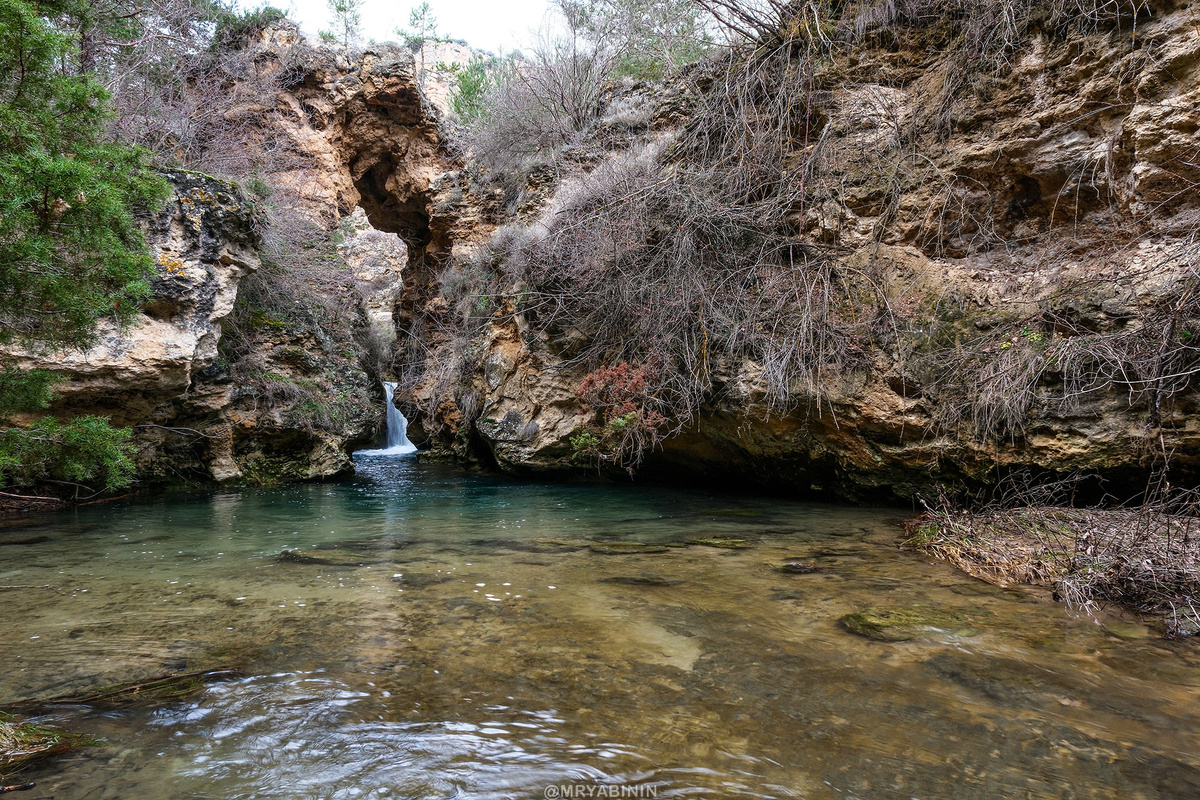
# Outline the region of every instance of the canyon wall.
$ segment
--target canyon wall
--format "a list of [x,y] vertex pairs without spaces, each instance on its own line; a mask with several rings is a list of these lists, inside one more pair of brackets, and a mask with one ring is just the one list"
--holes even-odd
[[[1047,475],[1087,471],[1108,477],[1115,492],[1138,486],[1168,455],[1179,478],[1195,478],[1200,441],[1191,349],[1200,193],[1200,32],[1191,6],[1156,3],[1137,17],[1059,31],[1032,28],[995,68],[980,68],[974,85],[946,98],[962,62],[914,36],[858,45],[834,59],[808,99],[815,126],[794,155],[817,165],[834,188],[812,198],[793,221],[797,246],[828,259],[846,290],[870,293],[881,333],[849,343],[839,368],[820,372],[816,384],[797,382],[784,407],[768,397],[766,365],[751,354],[717,360],[705,399],[630,471],[645,477],[715,481],[884,502],[935,494],[939,486],[986,487],[1014,468]],[[586,452],[580,432],[604,436],[604,423],[577,391],[591,368],[576,357],[592,333],[560,322],[544,326],[520,298],[532,288],[518,282],[494,298],[495,314],[469,343],[430,333],[422,344],[439,352],[402,398],[413,440],[522,474],[625,474],[625,464]],[[656,140],[671,143],[686,129],[708,84],[701,69],[669,86],[628,86],[613,93],[598,128],[621,129],[624,145],[589,151],[552,175],[531,170],[516,200],[499,212],[486,176],[467,181],[474,239],[459,243],[453,272],[482,250],[504,271],[504,247],[487,236],[511,236],[514,226],[534,241],[553,232],[566,202],[603,169]],[[423,306],[407,312],[446,323],[454,314],[431,283]],[[960,374],[947,376],[946,358],[962,359]],[[458,378],[436,367],[458,361]],[[1025,376],[1009,385],[1006,372]]]
[[442,113],[422,95],[411,49],[389,44],[357,50],[307,42],[287,23],[269,27],[253,43],[257,68],[277,81],[275,94],[230,110],[227,115],[278,146],[267,177],[295,197],[297,216],[337,235],[347,275],[320,288],[327,313],[271,314],[235,303],[239,287],[263,261],[255,205],[231,185],[192,173],[171,173],[176,192],[169,208],[146,224],[157,266],[154,297],[133,329],[109,332],[93,352],[29,355],[22,366],[50,366],[68,378],[53,413],[101,413],[135,429],[143,477],[158,480],[272,481],[326,477],[352,468],[347,451],[377,435],[383,418],[379,379],[395,380],[413,441],[438,452],[524,474],[696,479],[881,502],[994,483],[1007,468],[1055,475],[1088,470],[1132,487],[1170,456],[1180,477],[1194,476],[1200,439],[1189,342],[1200,323],[1194,288],[1200,191],[1200,37],[1190,7],[1156,3],[1152,14],[1064,31],[1029,27],[1021,43],[962,87],[955,54],[929,44],[922,29],[864,41],[829,58],[804,99],[807,127],[788,157],[815,180],[786,222],[791,251],[826,268],[849,301],[833,309],[870,334],[843,339],[838,355],[788,383],[781,403],[772,364],[753,351],[721,353],[706,360],[701,402],[663,424],[653,445],[632,461],[586,444],[613,433],[613,426],[579,390],[598,365],[580,357],[596,332],[541,313],[528,297],[539,292],[512,264],[515,240],[533,248],[560,229],[572,204],[624,163],[653,158],[670,174],[669,154],[694,128],[722,67],[721,59],[697,65],[668,82],[612,86],[590,138],[512,176],[489,171],[461,141],[449,147]]
[[[100,414],[132,429],[141,483],[220,482],[266,483],[326,477],[353,470],[349,452],[381,436],[386,353],[394,334],[392,314],[409,262],[423,263],[425,250],[441,235],[434,197],[443,157],[439,154],[438,111],[420,96],[412,51],[389,44],[363,51],[308,42],[287,22],[269,27],[249,43],[261,83],[273,91],[225,112],[229,126],[260,152],[272,154],[254,180],[274,192],[253,194],[230,182],[183,170],[164,172],[175,191],[166,209],[142,222],[155,264],[153,297],[131,327],[105,329],[100,345],[88,351],[20,353],[19,366],[52,370],[64,378],[50,412],[55,415]],[[267,206],[287,202],[286,210],[268,213]]]

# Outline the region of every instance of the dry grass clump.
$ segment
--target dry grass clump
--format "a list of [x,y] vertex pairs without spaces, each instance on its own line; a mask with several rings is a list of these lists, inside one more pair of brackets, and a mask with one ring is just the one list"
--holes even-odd
[[1168,502],[1158,501],[1131,508],[1089,509],[1042,505],[986,509],[976,512],[956,510],[945,502],[908,524],[906,544],[929,552],[984,580],[1002,585],[1016,583],[1052,585],[1055,598],[1084,611],[1110,602],[1132,611],[1165,619],[1165,635],[1172,639],[1200,634],[1200,520],[1196,515],[1198,496],[1193,492]]
[[[744,59],[730,59],[709,89],[692,125],[675,140],[655,140],[610,158],[593,171],[563,184],[555,203],[523,237],[506,236],[499,258],[511,284],[521,286],[521,309],[544,330],[579,333],[571,362],[589,370],[625,365],[636,370],[653,364],[654,381],[645,394],[669,422],[655,429],[672,429],[686,423],[719,386],[713,378],[730,359],[749,358],[762,365],[767,404],[781,410],[805,401],[820,407],[824,373],[845,370],[863,352],[854,344],[870,334],[880,298],[872,292],[873,281],[831,258],[827,248],[799,232],[811,201],[822,135],[813,108],[813,62],[782,47]],[[636,463],[644,446],[636,444],[628,455]]]
[[[1170,421],[1176,397],[1193,390],[1200,370],[1200,281],[1195,272],[1196,252],[1190,248],[1140,274],[1067,286],[1041,302],[1042,311],[1000,324],[990,330],[943,343],[933,342],[913,362],[924,374],[929,395],[937,400],[937,424],[946,430],[961,430],[965,424],[981,442],[1001,438],[1021,439],[1034,411],[1071,412],[1090,398],[1113,392],[1126,393],[1130,407],[1145,408],[1147,431]],[[1104,297],[1105,282],[1123,286],[1136,280],[1153,278],[1163,284],[1153,302],[1129,305],[1128,316],[1090,313],[1081,319],[1076,309],[1091,297]]]
[[8,778],[30,763],[39,759],[67,752],[75,747],[88,745],[94,742],[91,738],[49,729],[36,724],[15,722],[10,716],[0,714],[0,779]]

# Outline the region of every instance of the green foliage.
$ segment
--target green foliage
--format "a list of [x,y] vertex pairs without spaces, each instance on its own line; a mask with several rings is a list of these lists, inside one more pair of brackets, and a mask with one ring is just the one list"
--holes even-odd
[[34,6],[22,0],[0,0],[0,343],[86,345],[94,342],[96,322],[104,317],[130,321],[147,295],[152,263],[132,214],[158,206],[168,195],[167,183],[147,170],[143,151],[101,140],[108,113],[107,93],[91,78],[62,72],[58,67],[71,42],[39,16]]
[[601,450],[602,441],[596,434],[586,429],[581,429],[569,436],[569,441],[572,447],[572,457],[576,462],[593,461],[598,461]]
[[401,35],[409,46],[415,48],[420,46],[427,40],[439,41],[437,26],[437,18],[428,2],[422,2],[421,4],[411,9],[409,17],[409,29],[397,29],[397,33]]
[[216,15],[216,26],[211,44],[215,48],[233,48],[241,45],[273,23],[287,19],[287,12],[270,5],[264,5],[257,8],[241,12],[227,8],[220,8]]
[[[148,295],[153,266],[133,214],[157,208],[169,194],[166,182],[146,169],[144,152],[102,138],[109,115],[108,95],[93,78],[64,69],[74,51],[72,40],[45,17],[65,10],[62,6],[39,5],[23,0],[0,0],[0,343],[32,347],[88,347],[96,342],[99,321],[131,322]],[[27,428],[0,428],[0,480],[24,486],[46,479],[74,481],[102,479],[109,489],[129,482],[133,472],[127,451],[128,431],[114,430],[101,418],[85,417],[66,422],[46,417]],[[0,412],[28,412],[47,407],[53,378],[46,373],[5,369],[0,377]]]
[[[361,12],[365,0],[327,0],[327,6],[333,15],[334,29],[334,35],[338,37],[344,46],[349,46],[350,42],[358,37],[361,30]],[[322,38],[325,38],[325,32],[322,32]]]
[[53,396],[53,387],[61,381],[60,377],[46,370],[34,370],[28,371],[8,368],[0,371],[0,413],[30,413],[47,408]]
[[613,434],[621,434],[635,424],[639,417],[639,413],[635,411],[610,419],[606,424],[606,429]]
[[252,175],[244,181],[242,188],[252,197],[256,200],[262,201],[270,198],[274,193],[274,187],[257,175]]
[[44,417],[27,428],[7,428],[0,431],[0,480],[20,486],[31,486],[46,480],[54,480],[78,483],[102,482],[105,489],[112,490],[128,484],[134,476],[134,466],[130,457],[129,430],[113,428],[105,417],[83,416],[64,422],[52,417]]
[[468,124],[481,120],[485,115],[487,108],[485,100],[486,93],[495,83],[493,58],[487,58],[476,55],[466,64],[439,65],[439,69],[451,74],[453,83],[452,109],[459,119]]
[[1025,343],[1033,347],[1041,348],[1045,342],[1045,335],[1041,332],[1035,330],[1029,326],[1023,326],[1015,335],[1004,341],[999,346],[999,350],[1007,350],[1011,348],[1016,344]]

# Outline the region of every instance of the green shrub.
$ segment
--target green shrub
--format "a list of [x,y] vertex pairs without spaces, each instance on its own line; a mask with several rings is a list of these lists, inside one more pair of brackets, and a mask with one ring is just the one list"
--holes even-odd
[[[104,489],[112,490],[127,485],[134,477],[134,465],[131,458],[129,443],[130,430],[111,427],[107,418],[83,415],[64,422],[51,417],[44,417],[27,428],[8,428],[0,430],[0,480],[18,486],[32,486],[48,481],[88,484],[99,482]],[[97,488],[89,485],[89,489],[94,493]]]
[[[97,342],[99,322],[131,323],[148,297],[153,264],[133,215],[158,208],[170,193],[165,180],[147,170],[145,151],[110,141],[105,130],[111,113],[108,93],[92,78],[63,68],[74,52],[72,39],[45,15],[64,11],[19,0],[0,0],[0,344],[30,347],[87,347]],[[47,417],[24,427],[13,424],[10,414],[35,412],[49,405],[54,378],[45,372],[26,373],[8,366],[0,374],[0,483],[24,488],[45,481],[101,481],[108,490],[127,484],[134,475],[126,430],[112,428],[106,419],[90,416],[63,421]]]

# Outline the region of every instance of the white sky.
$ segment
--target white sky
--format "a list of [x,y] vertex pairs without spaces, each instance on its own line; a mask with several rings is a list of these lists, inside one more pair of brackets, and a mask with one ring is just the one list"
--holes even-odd
[[[438,23],[439,36],[464,40],[476,49],[507,52],[531,41],[532,32],[541,27],[547,16],[550,5],[549,0],[428,0]],[[362,39],[393,42],[398,39],[395,28],[408,26],[410,11],[420,4],[420,0],[365,0],[363,8]],[[269,4],[285,9],[306,33],[315,34],[322,28],[328,28],[331,17],[326,0],[268,0]],[[256,6],[255,0],[243,1],[243,7]]]

